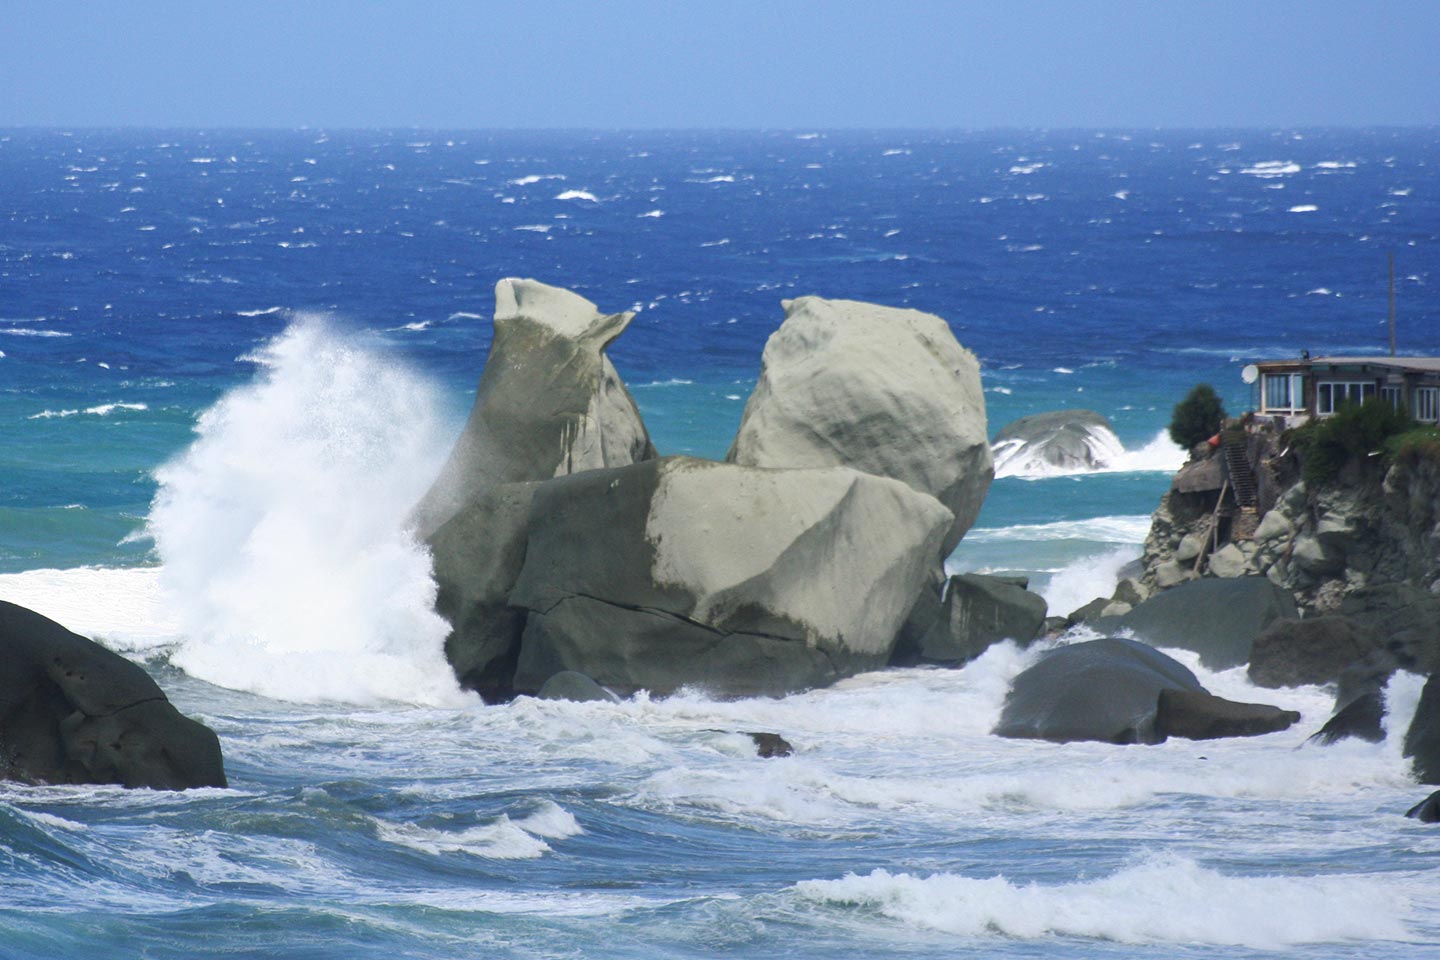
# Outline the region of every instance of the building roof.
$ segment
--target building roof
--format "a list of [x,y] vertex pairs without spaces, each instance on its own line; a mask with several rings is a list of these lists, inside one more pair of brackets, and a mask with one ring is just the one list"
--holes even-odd
[[1329,356],[1262,361],[1255,365],[1261,368],[1282,366],[1291,367],[1344,366],[1365,365],[1423,372],[1440,373],[1440,357],[1393,356],[1371,355],[1369,356]]

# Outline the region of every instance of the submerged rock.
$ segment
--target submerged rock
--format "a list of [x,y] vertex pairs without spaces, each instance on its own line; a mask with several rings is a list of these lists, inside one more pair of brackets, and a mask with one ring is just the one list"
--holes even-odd
[[601,314],[593,303],[572,292],[531,280],[509,278],[498,281],[495,292],[494,336],[470,416],[438,479],[415,509],[415,527],[426,538],[468,502],[473,502],[497,484],[543,480],[593,468],[621,466],[656,455],[635,403],[604,351],[632,320],[634,313]]
[[179,713],[143,668],[33,611],[0,600],[0,777],[28,782],[113,784],[171,790],[227,786],[219,740],[210,728]]
[[1384,738],[1383,722],[1385,713],[1385,705],[1383,695],[1377,691],[1355,697],[1335,713],[1307,742],[1328,746],[1343,739],[1355,738],[1374,743],[1381,742]]
[[676,456],[556,479],[537,488],[530,510],[530,531],[524,566],[509,603],[529,610],[515,678],[515,690],[526,693],[560,670],[576,670],[625,695],[643,688],[662,694],[692,684],[724,696],[776,695],[817,686],[888,663],[897,632],[922,586],[953,517],[938,501],[899,482],[846,469],[766,470]]
[[620,697],[584,674],[573,671],[561,671],[548,678],[536,694],[538,699],[580,702],[620,702]]
[[1248,663],[1256,638],[1278,619],[1299,617],[1292,595],[1263,577],[1241,577],[1232,579],[1207,579],[1190,581],[1153,595],[1123,616],[1092,619],[1089,625],[1100,632],[1130,631],[1138,638],[1155,646],[1179,648],[1197,652],[1207,669],[1226,669]]
[[1147,645],[1126,639],[1107,638],[1059,647],[1045,654],[1036,664],[1019,674],[1013,682],[994,733],[1002,737],[1036,739],[1062,742],[1091,740],[1121,744],[1157,743],[1165,738],[1154,725],[1161,690],[1205,692],[1195,675],[1175,660]]
[[793,752],[793,747],[789,742],[779,735],[771,732],[746,732],[756,745],[757,753],[761,758],[781,758],[791,756]]
[[1091,410],[1076,409],[1053,411],[1026,416],[1007,424],[995,437],[992,448],[997,476],[1043,475],[1047,473],[1088,471],[1110,465],[1124,452],[1111,423],[1103,415]]
[[975,520],[993,475],[978,362],[956,339],[945,321],[930,314],[851,301],[804,297],[784,302],[786,319],[766,344],[757,385],[748,400],[727,460],[743,466],[779,468],[849,467],[873,475],[893,478],[938,499],[954,515],[936,557],[948,556]]

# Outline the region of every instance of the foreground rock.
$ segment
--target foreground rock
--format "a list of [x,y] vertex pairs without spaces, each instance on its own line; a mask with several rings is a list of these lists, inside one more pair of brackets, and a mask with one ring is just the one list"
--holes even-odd
[[227,786],[218,738],[209,728],[180,714],[141,667],[33,611],[0,600],[0,777],[28,782],[111,784],[169,790]]
[[535,489],[524,566],[509,602],[528,611],[515,677],[516,692],[532,692],[561,669],[578,671],[626,696],[641,688],[664,694],[694,684],[722,696],[776,695],[817,686],[887,663],[897,634],[951,525],[953,515],[934,499],[898,482],[846,469],[766,470],[676,457],[559,478]]
[[507,278],[496,284],[493,339],[471,414],[440,476],[415,510],[415,526],[426,538],[460,509],[498,484],[541,480],[589,469],[618,466],[653,457],[654,450],[635,403],[604,351],[632,320],[634,313],[601,314],[593,303],[572,292],[531,280]]
[[937,559],[950,554],[976,518],[993,474],[978,363],[972,354],[957,342],[945,321],[926,313],[850,301],[805,297],[784,302],[787,318],[766,344],[758,382],[746,405],[728,460],[744,466],[780,468],[850,467],[868,474],[896,479],[938,499],[954,516],[939,547]]
[[1426,823],[1433,823],[1440,822],[1440,791],[1436,791],[1407,811],[1405,816]]
[[1076,409],[1053,411],[1023,417],[1006,425],[996,436],[992,448],[997,476],[1020,476],[1087,471],[1107,466],[1124,451],[1107,418],[1092,410]]
[[1300,714],[1270,705],[1235,702],[1199,691],[1164,689],[1159,693],[1154,730],[1159,738],[1174,737],[1195,740],[1201,740],[1262,735],[1287,729],[1300,720]]
[[1126,639],[1107,638],[1056,648],[1015,678],[994,732],[1001,737],[1039,739],[1061,742],[1089,740],[1122,744],[1159,742],[1163,739],[1155,730],[1155,715],[1161,690],[1204,691],[1197,678],[1182,665],[1150,646]]
[[1058,647],[1015,678],[994,733],[999,736],[1064,742],[1088,740],[1120,744],[1155,744],[1173,736],[1195,739],[1256,735],[1285,729],[1298,720],[1300,715],[1265,705],[1236,703],[1209,694],[1187,668],[1154,648],[1131,640],[1110,638]]
[[551,700],[562,700],[576,702],[620,702],[620,697],[583,674],[573,671],[562,671],[548,678],[536,694],[538,699]]
[[1089,622],[1095,630],[1105,633],[1128,631],[1153,646],[1191,650],[1200,654],[1201,661],[1208,669],[1221,670],[1248,663],[1255,640],[1276,620],[1298,617],[1295,601],[1288,592],[1260,576],[1229,579],[1207,579],[1188,582],[1150,597],[1122,617],[1102,617]]
[[1027,590],[1024,580],[976,574],[961,574],[949,578],[943,600],[929,598],[936,607],[934,614],[912,635],[902,634],[903,650],[898,644],[894,660],[898,665],[931,664],[957,666],[974,659],[995,643],[1010,639],[1023,646],[1034,640],[1044,628],[1047,610],[1046,600]]

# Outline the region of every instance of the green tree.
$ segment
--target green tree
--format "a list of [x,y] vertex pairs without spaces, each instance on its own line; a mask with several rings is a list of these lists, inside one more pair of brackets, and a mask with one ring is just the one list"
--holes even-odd
[[1169,429],[1169,435],[1174,442],[1187,450],[1217,433],[1225,417],[1222,401],[1211,385],[1202,383],[1195,386],[1174,409]]

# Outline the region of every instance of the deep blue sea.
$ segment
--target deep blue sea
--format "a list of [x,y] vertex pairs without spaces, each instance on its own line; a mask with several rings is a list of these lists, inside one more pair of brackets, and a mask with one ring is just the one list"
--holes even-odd
[[[1212,382],[1235,412],[1253,402],[1240,367],[1261,358],[1388,350],[1388,256],[1394,254],[1399,351],[1440,355],[1440,129],[878,132],[4,131],[0,136],[0,594],[144,662],[179,706],[220,733],[232,788],[185,793],[0,785],[0,958],[941,957],[1430,957],[1440,952],[1440,832],[1399,816],[1422,796],[1395,743],[1301,746],[1329,713],[1326,689],[1255,690],[1240,670],[1214,674],[1185,659],[1217,694],[1301,710],[1296,729],[1252,740],[1133,747],[1005,741],[989,736],[1010,678],[1036,656],[1005,643],[963,670],[889,670],[785,700],[714,702],[699,693],[613,705],[518,701],[489,708],[455,689],[440,652],[427,558],[402,527],[467,415],[489,343],[495,280],[530,276],[639,315],[610,351],[662,453],[723,456],[786,298],[810,294],[918,308],[941,315],[981,361],[991,433],[1025,413],[1084,406],[1109,416],[1126,451],[1102,473],[1000,476],[952,569],[1025,571],[1059,614],[1111,590],[1183,455],[1162,436],[1172,407],[1195,382]],[[797,746],[793,758],[760,761],[737,730],[777,730]],[[1412,712],[1420,681],[1402,674],[1388,691],[1397,726]]]

